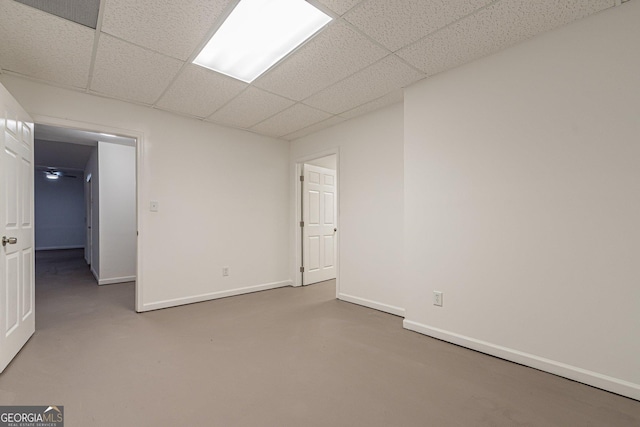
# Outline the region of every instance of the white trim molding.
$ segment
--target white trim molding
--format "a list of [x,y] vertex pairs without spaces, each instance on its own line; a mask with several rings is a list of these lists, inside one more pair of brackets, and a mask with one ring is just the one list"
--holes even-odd
[[123,277],[118,277],[106,279],[99,279],[98,282],[99,285],[106,285],[119,283],[130,282],[136,281],[136,276],[125,276]]
[[547,372],[598,388],[638,400],[640,400],[640,385],[556,361],[494,344],[404,319],[403,328],[416,332],[503,359]]
[[[136,140],[136,219],[138,239],[136,249],[136,266],[135,303],[137,312],[142,311],[144,296],[143,265],[143,246],[139,237],[144,233],[144,221],[142,221],[142,211],[149,194],[148,161],[145,146],[145,138],[144,133],[140,130],[124,129],[98,123],[86,122],[51,116],[36,114],[31,114],[34,123],[62,127],[127,136]],[[92,272],[99,282],[98,276],[92,267]],[[57,86],[69,89],[65,86]]]
[[233,296],[273,289],[290,286],[293,286],[293,282],[290,279],[285,281],[275,282],[258,285],[239,288],[197,295],[193,296],[160,301],[144,304],[142,309],[137,312],[142,312],[166,308],[218,299]]
[[400,307],[393,306],[386,304],[342,293],[338,294],[338,299],[351,303],[363,306],[398,316],[403,317],[405,316],[405,309]]

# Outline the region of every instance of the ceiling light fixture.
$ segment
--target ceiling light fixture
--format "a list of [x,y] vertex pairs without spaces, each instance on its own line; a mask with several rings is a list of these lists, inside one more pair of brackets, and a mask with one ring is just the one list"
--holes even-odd
[[255,79],[326,25],[332,18],[304,0],[241,0],[235,8],[195,59],[193,63],[248,83]]
[[47,171],[45,174],[46,178],[51,180],[55,180],[59,179],[59,172],[53,171]]

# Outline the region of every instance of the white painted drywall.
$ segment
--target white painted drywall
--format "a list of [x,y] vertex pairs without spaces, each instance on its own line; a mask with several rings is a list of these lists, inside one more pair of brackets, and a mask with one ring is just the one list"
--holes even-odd
[[83,248],[85,244],[85,235],[83,173],[79,171],[72,174],[77,178],[63,177],[56,180],[47,179],[43,171],[36,170],[34,182],[35,202],[35,250]]
[[[100,227],[99,216],[99,184],[98,161],[98,148],[94,147],[85,167],[85,177],[91,176],[90,182],[85,182],[85,197],[89,197],[92,206],[91,211],[91,247],[89,251],[89,239],[85,247],[85,259],[91,266],[92,273],[98,281],[99,280],[100,268],[100,238],[99,231]],[[86,187],[91,186],[91,191]]]
[[136,160],[135,147],[107,142],[98,142],[99,198],[99,217],[100,267],[99,284],[107,284],[125,282],[135,280],[136,270],[136,191],[135,164]]
[[[289,142],[283,141],[180,116],[141,106],[50,86],[3,74],[0,80],[37,121],[54,122],[63,119],[86,123],[86,128],[109,133],[139,136],[141,165],[138,175],[139,207],[138,225],[140,254],[138,274],[138,310],[147,310],[276,287],[290,285],[290,265]],[[159,212],[149,212],[149,204],[151,200],[159,202]],[[229,267],[230,276],[222,277],[223,266]]]
[[[407,268],[406,327],[557,373],[640,399],[640,160],[640,57],[636,40],[640,40],[640,2],[630,2],[536,38],[502,52],[416,84],[405,91],[405,264]],[[432,306],[432,291],[444,292],[443,308]]]
[[[401,279],[403,266],[402,248],[403,193],[403,104],[397,104],[321,131],[294,141],[291,147],[291,188],[292,200],[295,200],[294,177],[293,167],[299,159],[334,148],[339,148],[338,164],[339,196],[339,298],[396,314],[402,315],[404,311],[404,298]],[[295,212],[295,202],[292,202],[292,212]]]

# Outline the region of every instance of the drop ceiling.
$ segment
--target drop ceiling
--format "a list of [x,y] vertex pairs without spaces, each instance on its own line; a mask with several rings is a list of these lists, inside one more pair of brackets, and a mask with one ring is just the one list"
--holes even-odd
[[35,166],[40,170],[48,170],[50,169],[63,170],[84,171],[86,165],[94,148],[88,145],[74,144],[41,140],[36,140],[34,154]]
[[261,134],[291,140],[402,100],[402,89],[418,81],[506,48],[541,33],[620,4],[618,0],[308,0],[335,18],[324,30],[250,85],[192,64],[192,60],[238,0],[101,0],[96,29],[60,17],[32,6],[12,0],[0,0],[0,73],[12,74],[97,95],[114,98]]
[[40,124],[36,124],[34,135],[35,142],[34,161],[36,167],[47,169],[52,168],[70,171],[83,171],[93,149],[97,146],[99,141],[131,146],[135,146],[135,139],[124,137],[93,132]]

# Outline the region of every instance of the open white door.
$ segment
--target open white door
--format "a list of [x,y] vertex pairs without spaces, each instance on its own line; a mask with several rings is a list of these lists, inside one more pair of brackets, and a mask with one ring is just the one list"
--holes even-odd
[[33,121],[5,88],[0,84],[0,177],[0,234],[2,241],[0,252],[0,371],[2,372],[35,331],[34,265],[33,188],[34,169],[33,162]]
[[336,278],[336,250],[337,246],[336,239],[337,226],[336,221],[337,214],[336,171],[330,169],[304,164],[303,194],[303,285],[306,285]]

